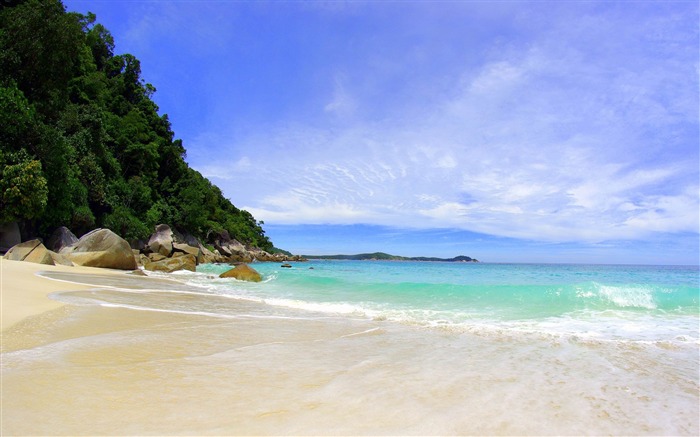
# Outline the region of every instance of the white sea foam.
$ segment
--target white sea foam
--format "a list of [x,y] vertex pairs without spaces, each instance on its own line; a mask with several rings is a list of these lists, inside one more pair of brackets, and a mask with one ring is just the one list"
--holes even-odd
[[652,309],[656,309],[657,305],[653,296],[653,288],[646,286],[616,286],[596,284],[599,296],[604,299],[622,308],[629,307]]

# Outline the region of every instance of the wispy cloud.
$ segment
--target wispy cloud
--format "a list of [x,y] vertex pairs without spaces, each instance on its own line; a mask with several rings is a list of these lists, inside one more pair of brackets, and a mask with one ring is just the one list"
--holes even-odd
[[[421,108],[409,107],[382,120],[353,119],[342,124],[315,121],[278,125],[263,138],[235,144],[232,149],[260,151],[250,159],[261,184],[256,196],[242,201],[256,216],[273,223],[363,223],[420,227],[451,227],[504,236],[555,241],[596,241],[644,238],[655,232],[694,232],[698,229],[697,133],[677,135],[697,117],[697,77],[688,63],[698,62],[692,49],[676,42],[681,36],[672,33],[673,16],[633,23],[619,15],[586,16],[581,23],[563,22],[531,35],[532,39],[495,55],[482,65],[465,65],[453,79],[453,87],[434,91],[442,97]],[[371,107],[374,97],[365,92],[353,97],[354,84],[336,77],[325,111]],[[663,29],[667,36],[648,34]]]

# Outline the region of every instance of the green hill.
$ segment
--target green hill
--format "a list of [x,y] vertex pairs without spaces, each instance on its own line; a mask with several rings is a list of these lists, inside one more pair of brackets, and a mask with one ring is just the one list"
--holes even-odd
[[0,189],[0,223],[19,221],[23,237],[46,236],[59,226],[66,226],[79,236],[97,227],[107,227],[127,239],[148,238],[157,223],[165,223],[190,233],[204,241],[224,230],[241,242],[267,250],[274,248],[257,220],[247,211],[236,208],[216,186],[187,164],[185,146],[175,136],[168,118],[151,98],[156,88],[142,80],[140,61],[131,54],[115,54],[113,37],[108,30],[97,22],[94,14],[67,13],[60,0],[29,0],[3,3],[0,7]]

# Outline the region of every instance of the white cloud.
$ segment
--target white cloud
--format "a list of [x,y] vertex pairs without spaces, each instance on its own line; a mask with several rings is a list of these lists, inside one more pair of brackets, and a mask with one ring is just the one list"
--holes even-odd
[[[697,53],[682,45],[656,45],[648,40],[648,30],[659,26],[653,17],[642,23],[615,15],[599,16],[591,13],[578,20],[575,14],[562,17],[526,36],[530,39],[494,50],[482,63],[460,60],[447,78],[429,73],[423,81],[412,78],[413,71],[396,72],[396,62],[389,77],[371,77],[374,71],[345,71],[330,78],[332,91],[322,97],[319,112],[264,126],[256,135],[240,136],[221,153],[235,164],[207,163],[208,174],[229,178],[221,186],[240,205],[267,223],[368,223],[423,228],[458,228],[495,235],[549,241],[598,241],[646,238],[655,233],[698,232]],[[363,80],[384,86],[398,75],[411,76],[412,92],[422,92],[431,98],[413,104],[409,98],[369,89]],[[392,109],[372,118],[363,117],[363,111],[388,106]],[[255,189],[246,194],[237,188],[250,185],[253,172]],[[690,70],[684,67],[689,59],[694,61]]]
[[344,116],[352,115],[355,112],[357,104],[354,98],[350,94],[344,84],[345,79],[342,74],[337,74],[334,81],[334,88],[331,101],[324,106],[324,111]]
[[516,84],[526,70],[515,66],[506,61],[502,61],[491,64],[485,66],[480,73],[469,85],[470,91],[474,93],[483,93],[500,92],[505,88]]

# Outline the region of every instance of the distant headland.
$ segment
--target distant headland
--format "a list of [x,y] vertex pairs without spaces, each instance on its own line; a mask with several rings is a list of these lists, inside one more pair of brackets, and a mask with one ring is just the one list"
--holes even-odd
[[401,261],[421,261],[444,262],[480,262],[476,259],[462,255],[451,258],[423,257],[406,257],[388,254],[381,252],[375,252],[373,253],[366,253],[351,255],[301,255],[307,259],[320,259],[343,260],[378,260]]

